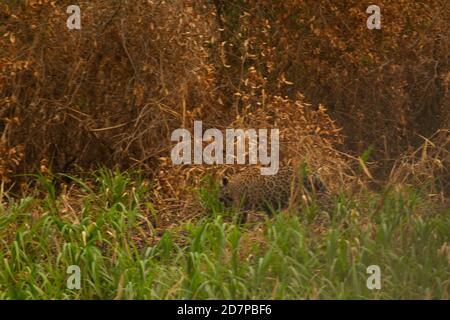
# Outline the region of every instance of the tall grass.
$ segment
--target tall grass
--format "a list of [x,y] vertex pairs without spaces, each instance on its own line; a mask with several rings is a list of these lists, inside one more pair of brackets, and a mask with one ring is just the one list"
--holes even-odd
[[[35,192],[20,199],[5,197],[0,206],[0,299],[394,299],[448,299],[450,280],[449,264],[450,250],[450,209],[432,203],[418,190],[387,191],[382,195],[368,192],[354,197],[338,196],[331,205],[325,207],[319,203],[306,207],[300,212],[281,212],[263,221],[244,224],[234,223],[236,213],[224,212],[213,196],[217,190],[202,189],[200,193],[208,212],[201,220],[179,221],[175,227],[169,228],[160,236],[153,232],[155,226],[154,218],[148,216],[148,186],[135,175],[103,170],[87,181],[72,179],[78,187],[76,194],[64,191],[57,194],[49,181],[38,177]],[[365,284],[369,275],[366,270],[369,265],[379,265],[381,269],[381,290],[369,290]],[[66,272],[69,265],[78,265],[81,270],[81,289],[68,289],[67,280],[70,275]],[[153,237],[155,241],[148,241],[144,236]]]

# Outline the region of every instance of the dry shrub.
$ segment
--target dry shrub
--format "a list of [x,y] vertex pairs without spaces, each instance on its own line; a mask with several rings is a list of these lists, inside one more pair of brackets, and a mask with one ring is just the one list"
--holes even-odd
[[0,33],[7,36],[0,38],[1,60],[0,80],[1,86],[0,119],[19,118],[20,125],[3,127],[3,134],[8,147],[23,145],[24,158],[18,171],[23,172],[33,171],[42,159],[47,159],[55,172],[70,171],[77,165],[86,169],[99,165],[127,167],[141,165],[154,169],[161,152],[168,148],[171,130],[191,122],[191,118],[214,117],[214,69],[208,62],[208,52],[204,45],[209,33],[211,23],[196,1],[78,1],[82,11],[82,30],[70,30],[66,26],[68,1],[28,1],[19,5],[2,4],[5,23],[0,28]]
[[321,103],[327,106],[329,113],[343,129],[346,148],[360,152],[373,144],[378,155],[390,160],[408,145],[416,141],[416,133],[428,136],[448,124],[450,117],[448,105],[448,0],[420,2],[408,0],[379,2],[383,16],[383,30],[369,31],[366,26],[366,4],[356,0],[334,3],[327,1],[298,0],[254,2],[245,0],[216,1],[79,1],[82,11],[82,31],[69,31],[65,25],[67,1],[25,1],[7,1],[1,4],[1,25],[0,120],[19,118],[20,125],[2,129],[8,148],[24,145],[24,158],[18,171],[30,172],[43,158],[47,158],[56,171],[68,171],[76,165],[86,167],[99,164],[128,166],[143,165],[150,169],[157,168],[157,160],[170,145],[169,132],[178,127],[189,127],[193,119],[200,119],[224,126],[247,110],[248,103],[243,99],[251,93],[248,87],[247,76],[252,69],[264,79],[265,94],[295,101],[299,91],[316,107]]
[[393,159],[408,146],[420,143],[417,133],[428,137],[437,130],[446,126],[443,120],[449,116],[448,85],[445,79],[449,69],[449,43],[448,22],[450,18],[449,2],[444,0],[416,1],[412,0],[386,1],[381,0],[376,3],[382,9],[382,30],[368,30],[366,24],[368,3],[355,0],[341,1],[291,0],[279,1],[217,0],[217,9],[224,30],[221,37],[225,57],[228,67],[223,68],[225,82],[231,81],[235,87],[240,88],[242,68],[251,64],[268,80],[268,91],[276,91],[293,99],[298,91],[304,93],[306,99],[315,105],[322,103],[327,106],[329,113],[343,129],[347,149],[360,153],[370,145],[374,146],[376,159]]
[[[280,165],[292,165],[297,166],[306,165],[311,171],[319,174],[326,184],[329,190],[337,191],[342,190],[344,186],[349,187],[360,181],[354,170],[356,163],[352,157],[338,150],[343,145],[343,138],[341,130],[329,116],[325,107],[314,108],[304,101],[304,97],[299,94],[295,100],[279,96],[272,96],[260,97],[264,104],[254,110],[247,110],[232,123],[233,128],[276,128],[280,130]],[[230,169],[236,172],[236,167]],[[252,98],[256,97],[253,93]]]
[[[16,169],[23,157],[23,149],[21,145],[14,147],[8,147],[3,139],[0,139],[0,181],[4,182],[4,183],[8,184],[12,181],[12,176],[16,170]],[[0,187],[3,188],[3,186]]]
[[431,197],[437,197],[445,202],[445,197],[450,197],[450,130],[440,130],[429,139],[424,139],[425,141],[419,148],[411,152],[405,154],[398,160],[391,172],[390,179],[390,183],[397,185],[409,185],[425,189]]
[[176,166],[172,164],[169,158],[162,157],[157,172],[154,177],[155,184],[150,196],[153,204],[156,210],[158,218],[157,224],[160,226],[165,226],[178,223],[184,221],[203,215],[205,211],[197,190],[202,184],[203,178],[210,174],[214,174],[214,168],[205,166]]
[[[267,94],[266,81],[255,69],[250,67],[243,77],[239,98],[246,103],[244,107],[236,110],[237,116],[226,126],[221,126],[223,122],[207,123],[208,127],[243,129],[279,129],[280,135],[280,159],[281,165],[307,165],[310,170],[319,174],[326,184],[331,193],[363,184],[361,176],[354,170],[357,163],[355,159],[341,152],[337,148],[342,147],[343,141],[341,130],[328,115],[325,107],[315,108],[305,102],[302,95],[298,94],[295,101],[285,97]],[[160,158],[159,172],[155,179],[157,184],[153,191],[153,201],[161,215],[166,221],[178,221],[191,218],[197,215],[207,214],[202,206],[196,191],[200,186],[205,185],[204,178],[209,175],[216,179],[224,175],[229,175],[248,169],[249,165],[193,166],[173,166],[168,156]],[[224,137],[226,130],[222,130]],[[248,139],[246,145],[248,151]]]
[[170,164],[171,132],[178,127],[192,129],[194,120],[202,120],[206,128],[280,128],[282,162],[303,162],[323,176],[333,190],[363,182],[356,171],[358,160],[338,150],[362,151],[371,144],[384,159],[391,159],[408,145],[415,143],[416,132],[428,136],[438,128],[448,128],[450,124],[448,85],[448,13],[446,0],[416,1],[380,1],[383,15],[383,30],[370,32],[366,27],[366,4],[356,0],[339,2],[303,0],[267,1],[232,0],[112,1],[108,0],[78,1],[82,11],[82,30],[70,31],[66,26],[68,1],[31,0],[26,2],[7,1],[0,4],[0,129],[2,136],[0,166],[2,180],[14,173],[34,171],[43,161],[52,167],[53,172],[67,172],[79,167],[86,169],[99,166],[142,167],[154,178],[155,187],[151,196],[164,224],[191,217],[201,212],[195,191],[207,174],[219,176],[229,171],[242,170],[236,166],[174,166]]
[[[101,165],[126,167],[139,166],[148,169],[155,182],[152,199],[164,224],[200,213],[195,191],[207,174],[220,175],[230,168],[201,166],[172,166],[169,158],[171,146],[170,133],[178,127],[192,129],[194,120],[203,120],[205,127],[279,128],[281,132],[283,160],[306,159],[313,169],[334,167],[338,171],[344,164],[344,157],[332,148],[343,143],[339,131],[324,109],[307,106],[301,97],[290,99],[281,95],[282,86],[275,87],[251,64],[241,65],[239,83],[236,87],[230,82],[223,84],[223,77],[229,73],[220,73],[226,62],[224,58],[212,8],[207,2],[187,1],[139,1],[115,2],[99,1],[79,1],[82,12],[82,30],[69,31],[65,25],[67,1],[30,1],[17,5],[3,4],[2,9],[7,23],[1,27],[1,33],[8,35],[1,39],[2,55],[1,83],[2,91],[0,110],[2,119],[16,117],[20,123],[3,128],[6,145],[10,148],[20,144],[24,147],[24,157],[18,172],[34,171],[43,161],[52,167],[52,172],[71,171],[77,166],[86,169]],[[227,91],[238,100],[231,103],[226,98]]]

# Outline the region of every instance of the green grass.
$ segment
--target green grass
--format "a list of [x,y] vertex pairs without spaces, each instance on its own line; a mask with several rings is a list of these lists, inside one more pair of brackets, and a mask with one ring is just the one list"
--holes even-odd
[[[201,220],[182,222],[176,227],[168,229],[153,245],[141,245],[135,239],[136,235],[144,237],[155,232],[151,215],[157,215],[148,199],[149,186],[142,182],[137,175],[102,170],[88,181],[72,180],[79,188],[78,193],[69,200],[58,192],[52,182],[41,176],[36,177],[36,186],[33,192],[19,199],[5,197],[0,206],[0,299],[448,299],[450,282],[450,209],[432,202],[418,190],[386,191],[384,196],[369,192],[352,197],[338,196],[331,206],[324,207],[319,204],[304,207],[300,212],[282,212],[264,221],[240,225],[232,222],[233,213],[225,212],[217,202],[214,188],[202,189],[200,195],[210,213]],[[371,265],[379,265],[381,269],[381,290],[368,290],[366,268]],[[68,289],[66,283],[69,276],[66,272],[69,265],[78,265],[81,269],[81,290]]]

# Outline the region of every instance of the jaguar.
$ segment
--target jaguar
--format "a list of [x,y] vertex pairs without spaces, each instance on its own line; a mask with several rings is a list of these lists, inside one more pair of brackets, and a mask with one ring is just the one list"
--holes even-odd
[[251,167],[241,172],[228,177],[223,177],[220,190],[219,199],[223,204],[225,208],[233,208],[240,212],[244,213],[253,210],[262,211],[270,215],[275,211],[287,208],[297,195],[302,194],[320,194],[325,192],[325,188],[324,184],[317,174],[308,174],[303,169],[292,166],[281,166],[276,175],[261,175],[259,169]]

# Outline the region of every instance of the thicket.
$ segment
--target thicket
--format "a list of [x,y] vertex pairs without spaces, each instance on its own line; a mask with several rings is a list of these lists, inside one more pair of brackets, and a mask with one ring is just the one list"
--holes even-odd
[[[370,162],[363,159],[364,173],[376,181],[370,172],[387,173],[393,168],[402,167],[402,173],[390,172],[397,181],[406,181],[410,175],[416,176],[417,150],[424,142],[428,164],[424,174],[438,180],[437,192],[448,191],[450,109],[448,87],[450,77],[448,44],[449,8],[447,0],[411,1],[377,1],[382,11],[382,30],[368,30],[366,24],[368,4],[357,0],[341,1],[288,0],[284,1],[209,0],[195,1],[102,1],[76,1],[82,11],[82,30],[68,30],[66,25],[68,1],[24,1],[8,1],[0,3],[0,175],[3,181],[13,182],[16,174],[36,171],[69,172],[74,173],[100,166],[127,168],[142,167],[156,180],[162,198],[179,198],[190,185],[196,185],[205,173],[222,169],[173,167],[170,163],[170,132],[179,127],[191,128],[194,120],[202,120],[207,127],[225,128],[230,126],[277,127],[281,129],[284,160],[295,158],[309,159],[317,168],[329,173],[335,168],[335,174],[352,173],[359,157],[371,150]],[[422,139],[438,136],[437,140]]]

